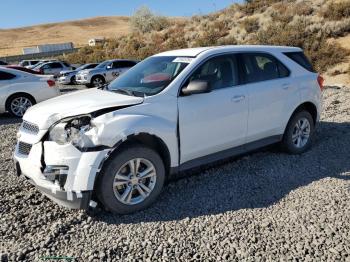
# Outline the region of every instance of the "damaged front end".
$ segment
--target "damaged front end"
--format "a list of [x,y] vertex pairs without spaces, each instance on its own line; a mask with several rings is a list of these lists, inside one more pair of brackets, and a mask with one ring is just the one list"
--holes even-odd
[[[48,130],[34,134],[29,132],[22,127],[18,134],[19,140],[16,146],[14,157],[16,163],[17,173],[23,175],[44,194],[59,204],[69,208],[78,209],[87,209],[94,202],[90,202],[96,176],[99,172],[102,164],[109,154],[112,149],[110,147],[98,145],[98,134],[99,126],[92,124],[92,117],[89,115],[81,115],[79,116],[63,119],[57,122]],[[28,145],[26,150],[23,150],[23,144]]]

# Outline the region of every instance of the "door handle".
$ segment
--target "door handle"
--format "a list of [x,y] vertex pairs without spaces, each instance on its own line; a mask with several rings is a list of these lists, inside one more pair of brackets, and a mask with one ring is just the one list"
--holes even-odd
[[237,95],[231,98],[232,103],[233,102],[237,102],[236,103],[241,101],[246,98],[245,97],[244,95]]
[[286,83],[282,85],[282,87],[285,91],[286,90],[290,88],[290,85],[287,83]]

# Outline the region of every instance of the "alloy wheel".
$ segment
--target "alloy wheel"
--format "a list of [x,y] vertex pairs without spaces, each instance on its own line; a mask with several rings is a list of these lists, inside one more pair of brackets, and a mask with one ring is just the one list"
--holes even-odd
[[98,77],[94,79],[93,82],[94,87],[99,87],[103,85],[104,83],[104,81],[100,78]]
[[154,188],[156,183],[157,176],[155,167],[149,160],[142,158],[135,158],[122,165],[115,175],[113,185],[113,189],[115,197],[122,203],[128,205],[133,205],[138,204],[142,202],[150,195]]
[[11,112],[15,115],[19,117],[22,117],[28,108],[32,106],[32,104],[31,100],[26,97],[16,97],[16,98],[12,100],[10,106]]
[[306,118],[300,118],[296,123],[293,129],[292,136],[292,141],[295,147],[299,148],[303,148],[307,143],[308,142],[310,137],[311,127],[309,120]]

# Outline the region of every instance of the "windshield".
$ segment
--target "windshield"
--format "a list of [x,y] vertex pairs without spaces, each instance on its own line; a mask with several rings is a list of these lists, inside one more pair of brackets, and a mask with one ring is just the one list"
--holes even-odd
[[46,63],[47,62],[40,62],[36,64],[34,65],[36,66],[32,67],[32,69],[36,69],[40,67],[42,65]]
[[109,63],[110,65],[111,61],[105,61],[101,63],[97,66],[95,67],[98,68],[105,68]]
[[154,95],[160,92],[170,84],[182,71],[192,60],[194,58],[185,57],[163,56],[151,57],[139,63],[115,80],[108,86],[108,90],[131,94],[140,93],[147,96]]
[[83,65],[77,68],[76,71],[80,71],[86,69],[88,67],[89,67],[90,64],[86,64],[84,65]]

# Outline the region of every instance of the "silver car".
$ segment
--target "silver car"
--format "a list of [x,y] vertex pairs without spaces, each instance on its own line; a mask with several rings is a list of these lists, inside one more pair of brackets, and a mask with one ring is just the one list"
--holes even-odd
[[65,62],[59,61],[51,61],[53,62],[49,62],[41,64],[34,68],[33,70],[40,72],[43,74],[50,75],[58,76],[59,75],[61,71],[68,70],[72,70],[76,69]]
[[76,80],[76,76],[80,71],[88,69],[91,69],[95,68],[98,64],[99,63],[90,63],[81,66],[74,70],[69,70],[61,71],[59,76],[58,78],[58,82],[61,84],[66,85],[73,84],[77,84]]
[[106,83],[108,83],[112,81],[138,63],[138,61],[132,60],[125,60],[118,59],[114,60],[108,60],[103,62],[97,66],[93,69],[88,69],[80,71],[76,76],[76,83],[85,85],[88,87],[96,87],[101,86]]

